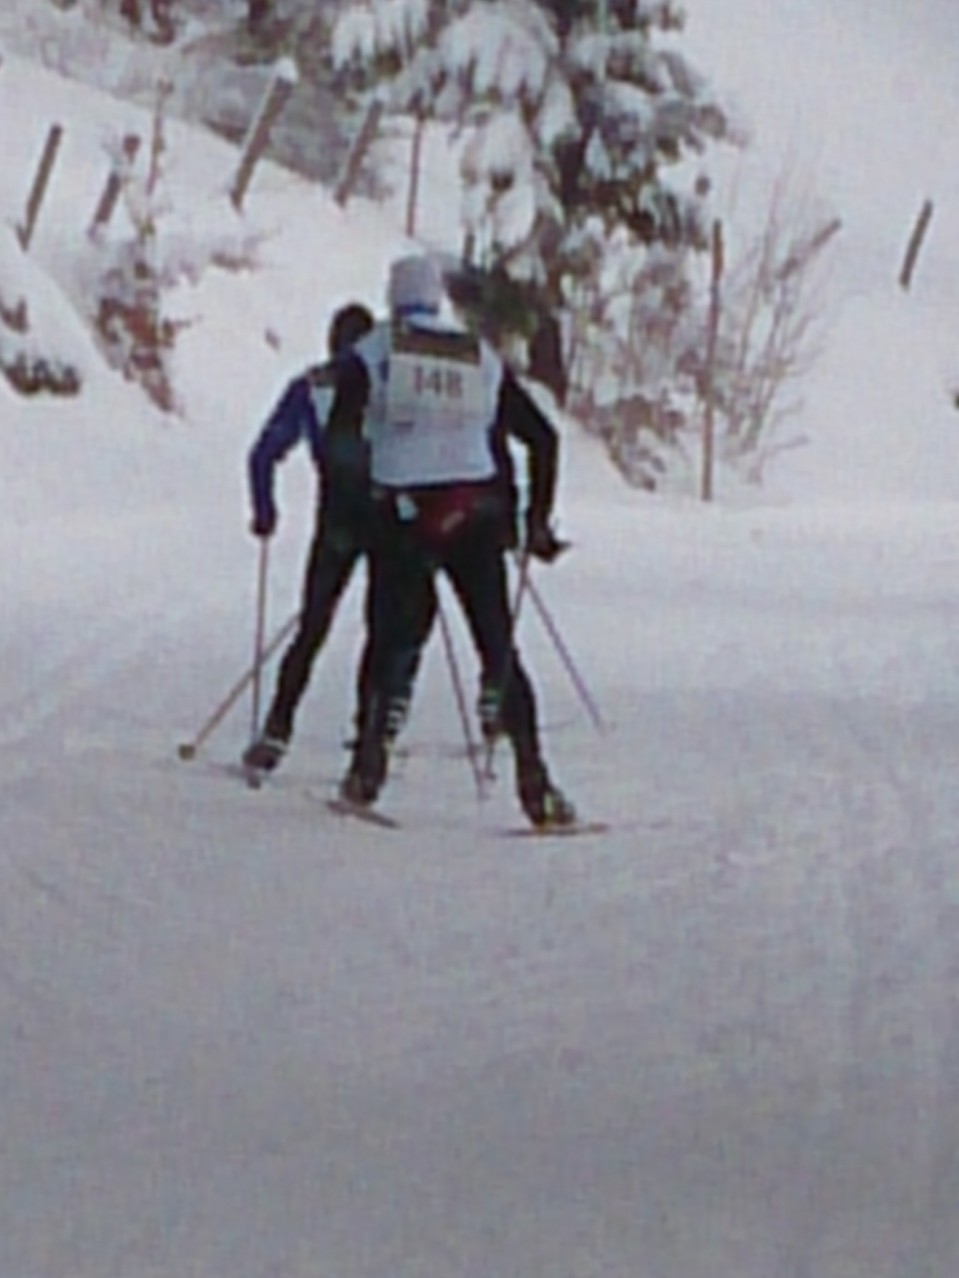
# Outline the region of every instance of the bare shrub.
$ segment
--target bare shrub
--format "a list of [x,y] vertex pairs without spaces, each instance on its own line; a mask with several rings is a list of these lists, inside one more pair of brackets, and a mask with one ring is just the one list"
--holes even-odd
[[614,462],[631,484],[651,491],[660,487],[669,469],[670,456],[682,448],[682,435],[694,424],[696,409],[696,351],[703,330],[690,270],[691,248],[624,244],[612,245],[595,270],[581,278],[574,291],[569,336],[570,406],[592,432],[602,437]]
[[[787,175],[779,179],[772,190],[763,227],[727,269],[722,291],[720,322],[714,365],[709,379],[718,426],[720,456],[754,482],[761,482],[763,468],[773,455],[802,441],[784,437],[781,427],[803,407],[799,388],[821,353],[825,311],[823,253],[841,228],[840,219],[817,216],[809,200],[796,196],[792,179]],[[697,369],[699,385],[706,387],[705,369]]]

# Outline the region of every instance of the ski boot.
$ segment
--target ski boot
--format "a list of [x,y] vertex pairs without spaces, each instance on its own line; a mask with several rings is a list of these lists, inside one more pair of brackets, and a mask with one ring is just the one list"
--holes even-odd
[[340,798],[346,803],[363,807],[373,805],[386,779],[388,763],[388,750],[386,741],[379,737],[371,737],[357,742],[351,764],[340,785]]
[[520,764],[517,769],[517,790],[520,803],[531,824],[538,829],[552,829],[574,826],[578,820],[575,806],[551,781],[544,764],[539,760]]
[[247,769],[259,772],[270,773],[278,767],[288,748],[288,739],[264,732],[249,745],[242,757],[242,765]]
[[503,732],[500,690],[497,686],[483,682],[481,686],[477,704],[477,710],[482,737],[487,747],[492,747]]
[[287,751],[292,734],[291,724],[271,708],[262,731],[247,748],[242,757],[243,767],[250,771],[270,773],[278,767]]

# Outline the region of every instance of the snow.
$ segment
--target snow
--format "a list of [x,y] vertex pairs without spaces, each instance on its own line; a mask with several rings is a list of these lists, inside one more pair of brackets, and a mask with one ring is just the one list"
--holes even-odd
[[468,10],[445,30],[441,38],[441,50],[448,65],[465,78],[470,74],[476,95],[495,94],[505,102],[528,99],[535,102],[543,93],[549,68],[549,58],[556,55],[556,39],[549,27],[535,15],[507,4],[492,4]]
[[373,0],[372,5],[349,8],[337,16],[332,33],[332,52],[335,65],[347,65],[355,55],[368,58],[378,51],[396,44],[403,48],[412,49],[422,37],[428,26],[428,7],[424,0]]
[[299,78],[299,72],[295,62],[291,57],[283,57],[279,59],[274,68],[273,74],[276,79],[290,85],[295,85]]
[[[540,693],[550,764],[586,814],[613,822],[610,835],[561,841],[500,837],[519,821],[505,756],[489,799],[475,799],[441,645],[433,642],[385,806],[404,823],[394,834],[330,818],[319,800],[343,770],[363,591],[355,584],[315,673],[292,752],[273,785],[251,794],[226,773],[250,731],[246,698],[190,764],[176,757],[250,659],[257,548],[246,532],[245,451],[284,381],[314,356],[332,309],[352,296],[379,305],[389,258],[406,243],[384,211],[359,202],[339,211],[326,194],[269,166],[257,170],[242,219],[226,198],[235,154],[221,143],[171,130],[172,206],[259,244],[255,268],[183,279],[172,300],[194,322],[180,334],[175,373],[185,418],[166,419],[84,347],[86,382],[78,399],[19,399],[0,382],[4,626],[0,634],[0,1195],[0,1275],[52,1278],[609,1278],[949,1278],[959,1266],[959,1016],[956,579],[959,575],[950,340],[959,307],[949,274],[948,200],[906,296],[875,244],[899,241],[914,195],[894,207],[862,133],[863,167],[844,195],[836,274],[841,302],[797,428],[811,444],[783,455],[759,493],[721,485],[715,506],[627,490],[595,442],[564,421],[560,522],[575,549],[533,579],[604,716],[605,732],[594,729],[532,600],[524,603],[520,639]],[[143,116],[10,58],[0,72],[0,133],[7,162],[2,213],[14,221],[49,118],[68,124],[65,148],[20,286],[33,297],[35,270],[64,289],[104,175],[103,138]],[[271,546],[270,629],[296,609],[314,484],[304,451],[281,471],[282,524]],[[741,3],[757,49],[783,34],[767,5]],[[918,115],[886,133],[886,153],[930,147]],[[736,45],[703,1],[701,35],[724,66]],[[469,690],[475,669],[453,602],[447,604]],[[821,47],[798,39],[789,58],[814,67]],[[837,148],[829,101],[815,97],[816,118]],[[850,38],[835,16],[828,38]]]

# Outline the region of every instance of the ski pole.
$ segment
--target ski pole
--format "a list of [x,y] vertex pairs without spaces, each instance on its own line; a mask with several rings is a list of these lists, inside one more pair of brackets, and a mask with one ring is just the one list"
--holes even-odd
[[251,708],[251,743],[255,741],[259,732],[263,655],[265,640],[269,555],[269,538],[261,538],[260,545],[257,579],[256,610],[254,630],[253,669]]
[[557,626],[540,593],[531,579],[527,587],[533,604],[549,636],[572,683],[597,731],[604,734],[607,726],[599,709],[574,661],[570,652],[561,635]]
[[[177,747],[180,759],[188,760],[192,759],[200,747],[219,725],[253,681],[255,673],[254,667],[250,666],[236,682],[189,741],[183,742]],[[300,612],[294,613],[263,649],[260,665],[264,665],[290,635],[299,621]]]
[[501,725],[502,709],[508,689],[513,665],[516,659],[515,650],[515,640],[522,604],[530,579],[530,553],[524,549],[517,553],[518,577],[509,619],[509,646],[506,666],[503,672],[498,690],[498,705],[495,728],[490,734],[486,743],[484,766],[485,779],[490,779],[494,776],[493,767],[498,731]]
[[486,797],[485,778],[478,762],[479,748],[472,734],[468,709],[462,679],[447,615],[441,601],[437,595],[436,607],[445,653],[453,687],[465,743],[476,789],[478,801]]

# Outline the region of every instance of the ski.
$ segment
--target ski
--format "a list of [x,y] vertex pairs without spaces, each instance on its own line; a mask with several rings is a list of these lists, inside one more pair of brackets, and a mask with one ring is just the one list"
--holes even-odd
[[392,817],[368,805],[354,803],[341,796],[334,796],[326,799],[326,805],[329,811],[343,818],[354,818],[382,829],[397,830],[401,828],[399,821]]
[[594,820],[583,820],[566,825],[555,825],[510,827],[500,832],[508,837],[525,837],[543,839],[558,837],[567,838],[606,834],[613,828],[607,822]]

